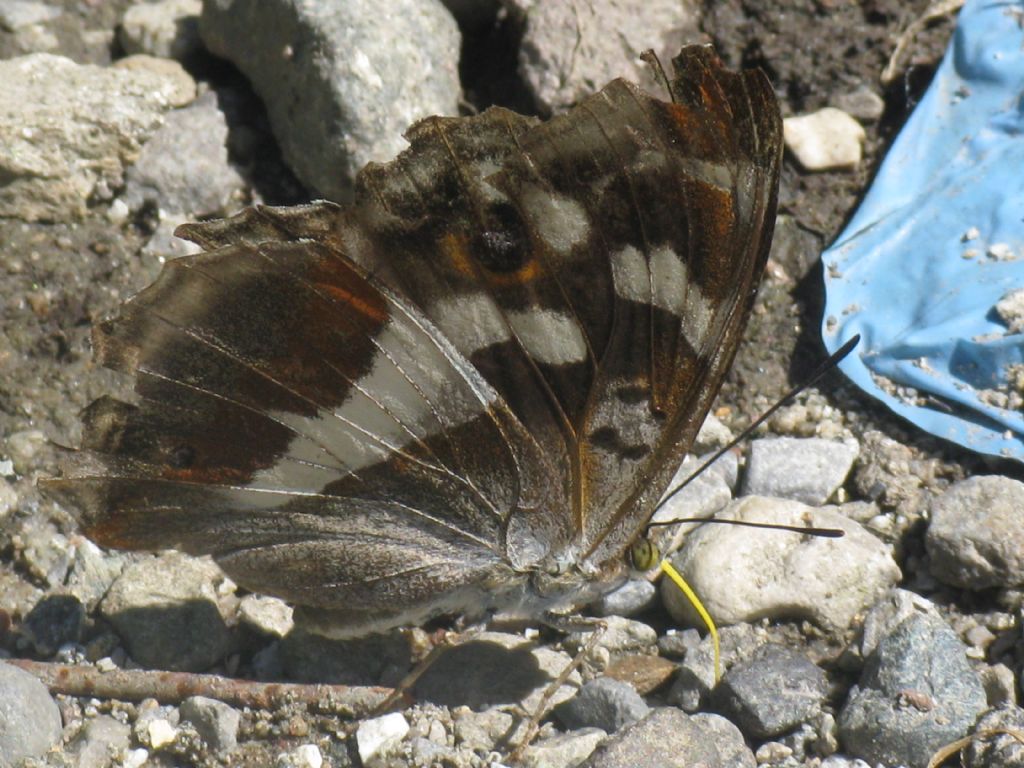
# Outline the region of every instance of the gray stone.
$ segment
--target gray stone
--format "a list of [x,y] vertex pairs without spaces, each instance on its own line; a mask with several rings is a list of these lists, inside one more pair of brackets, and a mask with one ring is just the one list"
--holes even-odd
[[669,658],[684,658],[688,652],[694,649],[700,644],[701,640],[699,631],[693,628],[682,630],[670,629],[664,635],[660,635],[657,642],[659,655]]
[[[1012,735],[1004,732],[991,734],[971,741],[964,751],[965,763],[966,768],[1024,768],[1024,744]],[[1008,706],[990,710],[980,717],[974,730],[978,735],[987,731],[1014,731],[1018,733],[1024,732],[1024,710],[1016,706]]]
[[[732,499],[732,492],[737,482],[738,460],[736,454],[730,452],[725,454],[690,481],[691,474],[698,471],[708,457],[686,457],[669,486],[665,496],[673,495],[653,514],[651,521],[656,527],[650,528],[649,536],[663,554],[675,552],[682,544],[687,534],[698,527],[699,523],[679,523],[663,526],[657,524],[680,519],[703,518],[712,516],[726,506]],[[672,492],[684,483],[688,483],[678,493]]]
[[616,77],[625,77],[658,93],[663,91],[650,70],[638,57],[645,49],[654,48],[670,72],[669,59],[678,54],[681,44],[697,35],[698,12],[696,3],[674,0],[648,0],[640,4],[623,0],[591,0],[586,3],[567,3],[560,0],[506,0],[505,5],[524,20],[525,26],[520,49],[519,69],[541,112],[552,113],[563,111]]
[[597,748],[584,764],[584,768],[691,768],[700,764],[715,768],[722,766],[746,766],[750,763],[724,762],[723,752],[728,755],[733,753],[734,745],[728,741],[721,750],[717,741],[719,729],[671,707],[653,709],[645,718],[622,729]]
[[979,672],[986,694],[986,700],[991,707],[1002,707],[1017,706],[1017,682],[1013,670],[1004,663],[983,666]]
[[[605,627],[596,640],[595,648],[603,648],[612,656],[620,656],[647,651],[655,647],[657,642],[657,632],[651,626],[639,621],[618,616],[609,616],[604,619]],[[591,640],[594,630],[570,632],[564,642],[566,647],[575,654],[585,648]]]
[[986,705],[985,692],[978,677],[968,664],[965,646],[946,623],[930,616],[912,615],[882,640],[868,660],[858,685],[853,687],[839,717],[840,738],[845,751],[868,761],[922,768],[936,749],[967,734]]
[[934,604],[926,598],[909,591],[897,588],[891,590],[875,603],[865,615],[856,639],[851,648],[854,654],[862,660],[868,658],[874,651],[882,640],[890,634],[904,621],[913,616],[924,615],[941,621],[941,616]]
[[756,739],[764,739],[779,736],[807,721],[820,711],[827,693],[827,683],[824,672],[803,655],[783,646],[771,644],[759,649],[751,659],[735,666],[727,672],[714,691],[712,699],[718,710],[737,724],[744,733]]
[[80,641],[85,618],[85,610],[82,604],[76,597],[69,595],[49,595],[36,604],[22,622],[21,631],[37,655],[46,658],[52,657],[63,644],[74,643]]
[[691,720],[696,723],[714,742],[719,755],[719,761],[716,765],[722,768],[754,768],[757,763],[755,756],[747,745],[743,735],[737,726],[725,718],[713,713],[699,713],[692,715]]
[[172,552],[137,562],[127,567],[114,583],[100,605],[101,612],[109,620],[125,643],[133,659],[143,666],[159,669],[187,671],[203,671],[223,659],[230,647],[230,634],[220,610],[216,586],[226,578],[212,562]]
[[823,505],[844,482],[859,452],[859,445],[852,438],[842,442],[817,438],[799,438],[781,437],[754,440],[751,444],[746,471],[742,484],[741,495],[760,495],[799,501],[812,506]]
[[162,0],[158,2],[141,3],[130,6],[125,12],[118,30],[118,39],[127,54],[140,53],[187,62],[203,50],[199,34],[199,15],[202,9],[202,0]]
[[886,104],[883,99],[877,92],[867,85],[862,85],[854,90],[837,94],[835,102],[835,106],[862,122],[875,122],[881,118]]
[[[821,538],[780,531],[766,531],[727,525],[705,525],[688,535],[683,547],[671,560],[719,625],[753,621],[763,617],[809,619],[832,632],[847,628],[858,614],[873,603],[902,577],[888,547],[858,524],[831,508],[810,508],[798,502],[747,496],[736,501],[716,517],[758,522],[839,529],[845,532],[842,538]],[[684,626],[703,625],[683,593],[668,579],[662,580],[661,596],[672,616]]]
[[29,475],[36,467],[36,458],[47,444],[49,440],[42,431],[33,429],[14,432],[6,440],[6,452],[13,464],[14,471],[20,475]]
[[605,677],[599,677],[584,684],[577,695],[554,710],[553,714],[570,730],[580,728],[590,727],[599,728],[609,733],[614,733],[624,726],[637,721],[644,717],[650,709],[633,687],[625,683]]
[[137,160],[126,172],[125,189],[121,197],[130,209],[137,210],[147,203],[168,214],[192,217],[227,213],[233,200],[237,200],[245,183],[239,173],[229,164],[227,146],[228,126],[224,115],[217,106],[217,96],[212,92],[207,92],[186,108],[168,113],[163,126],[153,134],[143,147]]
[[73,557],[66,581],[67,592],[78,598],[90,612],[107,592],[124,567],[128,559],[125,555],[115,552],[104,552],[91,541],[82,536],[74,536],[71,540],[73,547]]
[[[710,635],[706,635],[695,648],[688,651],[680,665],[675,679],[667,694],[667,700],[687,712],[696,712],[707,698],[715,684],[714,645]],[[752,657],[758,649],[765,644],[765,637],[747,624],[720,627],[720,648],[722,668],[727,669]]]
[[608,735],[598,728],[586,728],[563,734],[539,741],[528,747],[523,758],[524,768],[574,768],[583,762]]
[[219,753],[229,752],[237,746],[237,735],[241,717],[240,713],[228,704],[212,699],[200,696],[194,696],[185,700],[179,707],[181,719],[191,724],[212,752]]
[[280,599],[268,596],[253,594],[247,594],[241,600],[239,606],[239,617],[242,622],[260,633],[268,636],[280,638],[286,636],[292,629],[294,625],[292,607]]
[[459,706],[452,711],[452,729],[455,741],[460,747],[483,753],[495,750],[500,743],[507,743],[516,731],[518,723],[516,717],[497,708],[488,709],[478,713],[464,706]]
[[24,27],[39,24],[56,19],[62,14],[61,8],[41,2],[36,2],[32,0],[0,0],[0,28],[9,32],[15,32]]
[[971,477],[952,486],[931,503],[931,518],[925,540],[926,547],[931,559],[931,572],[939,581],[959,587],[976,590],[998,587],[1024,586],[1024,538],[1021,534],[1021,511],[1024,507],[1024,483],[1007,477],[993,475]]
[[437,0],[391,0],[384,6],[375,0],[350,0],[344,3],[301,3],[290,0],[206,0],[200,22],[200,32],[208,50],[231,61],[247,76],[264,102],[285,159],[297,176],[320,195],[340,201],[350,198],[354,176],[367,162],[391,160],[405,145],[401,133],[418,118],[437,114],[457,115],[460,90],[457,69],[461,40],[454,20]]
[[83,727],[68,748],[68,752],[76,757],[76,768],[108,768],[108,766],[117,765],[121,756],[130,745],[131,730],[129,726],[108,715],[100,715],[94,718],[87,719]]
[[40,757],[60,739],[62,728],[61,716],[58,707],[43,684],[34,676],[16,667],[0,662],[0,766],[14,766],[27,758]]
[[181,77],[159,75],[152,69],[79,65],[66,58],[39,53],[0,62],[0,80],[6,84],[0,91],[0,204],[0,215],[31,221],[40,220],[68,221],[85,215],[89,201],[111,198],[112,191],[123,184],[123,167],[137,154],[142,143],[160,126],[163,113],[172,106],[180,106],[194,98],[194,81],[188,90]]
[[611,592],[604,595],[596,602],[591,607],[596,616],[613,616],[629,617],[640,613],[654,606],[657,602],[658,596],[657,589],[651,582],[644,578],[631,578],[618,588]]

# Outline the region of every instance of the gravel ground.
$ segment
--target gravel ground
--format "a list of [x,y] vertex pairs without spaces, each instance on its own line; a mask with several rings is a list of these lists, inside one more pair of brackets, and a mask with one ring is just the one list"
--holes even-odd
[[[40,494],[35,480],[56,474],[60,447],[80,442],[80,410],[103,393],[130,398],[130,382],[92,364],[88,329],[154,278],[165,261],[186,251],[170,234],[180,222],[230,215],[255,202],[287,206],[324,196],[344,201],[358,166],[397,152],[402,129],[420,115],[469,113],[495,103],[542,116],[558,112],[615,76],[646,77],[629,52],[652,46],[665,60],[685,42],[712,42],[730,67],[761,66],[771,78],[787,118],[839,106],[863,128],[862,157],[844,170],[806,171],[788,151],[783,166],[776,243],[745,340],[697,448],[707,451],[741,429],[821,360],[821,251],[838,234],[941,57],[955,20],[939,17],[913,40],[892,86],[878,84],[900,33],[930,5],[926,0],[721,0],[706,3],[527,0],[471,1],[395,0],[338,4],[179,0],[134,4],[126,0],[0,0],[0,226],[0,656],[107,671],[156,670],[268,681],[389,687],[401,679],[443,626],[341,644],[295,629],[289,605],[239,590],[210,562],[176,554],[105,553],[79,534],[71,514]],[[928,437],[883,411],[833,373],[775,416],[743,449],[720,460],[672,509],[737,517],[843,528],[843,540],[811,540],[720,525],[663,534],[683,546],[675,558],[722,627],[724,679],[715,685],[710,644],[674,591],[638,579],[591,607],[610,624],[595,649],[555,696],[555,707],[523,761],[533,765],[922,766],[937,748],[978,728],[1024,728],[1018,701],[1021,666],[1020,587],[1024,582],[1021,468],[972,455]],[[374,692],[350,690],[353,718],[292,701],[246,701],[216,694],[203,677],[183,696],[180,680],[130,696],[126,680],[91,695],[51,694],[31,673],[0,663],[0,765],[491,765],[507,758],[507,740],[522,727],[518,702],[528,708],[588,638],[541,628],[498,626],[443,655],[412,690],[413,706],[381,718],[367,715]],[[970,766],[1024,766],[1024,747],[1004,738],[976,742],[964,756]]]

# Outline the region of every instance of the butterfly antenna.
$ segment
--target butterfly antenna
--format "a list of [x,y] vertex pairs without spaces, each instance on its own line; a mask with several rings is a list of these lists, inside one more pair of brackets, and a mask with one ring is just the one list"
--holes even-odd
[[[786,393],[741,433],[700,465],[689,477],[663,497],[654,510],[656,512],[723,455],[751,434],[785,404],[802,391],[812,386],[849,354],[859,342],[860,334],[853,337],[814,369],[811,374],[805,381],[791,389]],[[821,529],[797,527],[793,529],[801,533],[812,533],[823,536],[841,536],[843,532],[838,532],[833,529]],[[741,524],[734,521],[729,521],[698,518],[667,521],[650,525],[664,525],[679,522],[729,522],[735,524]],[[743,523],[752,527],[764,527],[786,530],[788,526],[769,524]]]
[[658,57],[653,49],[647,49],[640,54],[640,58],[649,66],[654,70],[656,76],[662,83],[672,103],[677,103],[668,77]]

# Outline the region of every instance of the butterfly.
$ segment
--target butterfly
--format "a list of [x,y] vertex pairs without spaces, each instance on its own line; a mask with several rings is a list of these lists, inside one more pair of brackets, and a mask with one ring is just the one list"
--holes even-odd
[[735,355],[767,257],[775,216],[782,142],[780,108],[761,71],[728,72],[709,47],[691,46],[674,59],[667,101],[617,79],[567,113],[544,122],[496,107],[471,117],[423,119],[408,130],[409,148],[389,164],[370,164],[358,175],[353,203],[251,208],[227,220],[182,225],[177,234],[200,245],[204,252],[168,262],[157,280],[93,330],[94,351],[101,364],[135,377],[136,405],[102,397],[85,410],[83,444],[46,488],[75,510],[86,534],[102,546],[131,549],[175,549],[212,556],[232,579],[249,590],[280,597],[301,607],[307,625],[336,637],[358,636],[449,614],[480,616],[494,610],[531,617],[581,606],[628,573],[627,552],[644,528],[689,447]]

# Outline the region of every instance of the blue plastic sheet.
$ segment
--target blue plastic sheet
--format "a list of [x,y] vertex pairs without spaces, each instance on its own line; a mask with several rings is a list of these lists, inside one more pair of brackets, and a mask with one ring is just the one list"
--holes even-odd
[[922,429],[978,452],[1024,460],[1024,412],[1019,405],[1024,385],[1024,335],[995,308],[1003,298],[1024,287],[1024,1],[970,0],[961,10],[953,40],[928,91],[897,138],[861,206],[837,241],[823,255],[827,297],[822,337],[831,352],[858,332],[863,337],[859,347],[840,367],[861,388]]

